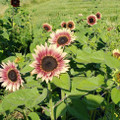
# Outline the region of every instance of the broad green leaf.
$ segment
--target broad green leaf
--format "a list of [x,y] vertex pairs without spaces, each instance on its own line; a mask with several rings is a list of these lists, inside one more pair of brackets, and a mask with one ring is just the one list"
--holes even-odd
[[76,62],[83,63],[90,63],[91,61],[90,60],[90,56],[89,58],[90,54],[89,52],[81,51],[83,50],[78,50],[77,53],[77,57],[75,59]]
[[32,120],[40,120],[40,119],[37,113],[36,112],[32,112],[28,115],[31,119]]
[[58,105],[56,106],[55,111],[56,115],[56,119],[61,116],[65,114],[67,110],[66,104],[63,102],[65,101],[62,102]]
[[61,74],[59,78],[55,77],[53,78],[52,83],[56,85],[58,87],[62,88],[63,89],[70,90],[70,78],[68,74],[66,72],[65,74]]
[[47,96],[47,89],[45,89],[47,88],[43,89],[43,93],[41,95],[37,96],[36,96],[31,100],[31,104],[27,105],[30,107],[33,107],[38,104],[42,102]]
[[45,89],[43,90],[43,94],[40,95],[38,92],[37,88],[32,88],[34,89],[22,89],[12,93],[4,97],[6,98],[3,99],[2,106],[2,107],[4,111],[9,110],[11,111],[15,109],[19,106],[21,105],[25,105],[27,107],[33,107],[43,101],[47,95],[46,96],[47,91],[46,93],[47,90]]
[[81,120],[89,120],[88,116],[88,112],[86,108],[86,105],[83,103],[84,102],[78,99],[71,99],[71,104],[70,102],[68,106],[67,104],[67,109],[71,114],[77,118],[79,118]]
[[91,61],[95,63],[100,63],[104,62],[104,52],[102,51],[95,51],[97,52],[93,52],[90,57]]
[[83,90],[91,91],[96,89],[99,88],[103,83],[104,85],[104,80],[103,76],[100,75],[96,77],[87,78],[83,78],[81,79],[85,79],[81,81],[77,86],[78,89]]
[[31,71],[32,70],[34,69],[28,65],[32,64],[31,63],[27,63],[25,67],[19,71],[23,74],[24,74]]
[[15,62],[13,61],[17,58],[15,56],[11,56],[7,58],[2,61],[6,63],[8,62],[8,60],[12,62]]
[[117,59],[111,56],[106,54],[105,57],[105,64],[111,68],[120,68],[120,60]]
[[77,47],[76,46],[72,46],[72,45],[68,47],[64,50],[68,49],[66,50],[73,52],[71,53],[77,54]]
[[111,92],[111,97],[112,101],[116,104],[119,102],[120,102],[120,89],[116,88],[113,88]]
[[103,102],[104,98],[99,95],[95,95],[89,94],[85,96],[84,100],[86,104],[88,109],[91,110],[91,109],[95,109],[99,106],[101,106],[99,105]]
[[83,50],[78,50],[77,53],[77,57],[75,59],[76,62],[85,63],[100,63],[104,62],[104,52],[102,51],[97,51],[95,52],[91,51],[91,48],[90,50],[86,48]]
[[71,81],[72,84],[70,93],[69,91],[65,91],[66,95],[72,97],[80,97],[88,93],[88,92],[78,90],[77,87],[81,82],[82,81],[82,77],[76,77],[72,78],[72,83]]

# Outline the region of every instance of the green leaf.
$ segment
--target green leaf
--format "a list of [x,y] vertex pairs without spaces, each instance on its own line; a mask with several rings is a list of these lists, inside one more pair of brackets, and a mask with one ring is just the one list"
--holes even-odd
[[31,71],[32,70],[34,69],[28,65],[32,64],[31,63],[27,63],[25,67],[19,71],[23,74],[24,74]]
[[95,63],[100,63],[104,62],[104,52],[102,51],[95,51],[97,52],[93,52],[90,57],[91,61]]
[[66,104],[63,102],[60,103],[60,104],[56,106],[55,110],[56,114],[56,119],[61,116],[65,114],[67,110]]
[[71,103],[69,103],[68,107],[67,105],[67,110],[74,116],[77,118],[79,118],[81,120],[89,120],[88,116],[88,112],[84,103],[82,103],[84,102],[78,99],[71,99]]
[[85,96],[84,100],[86,104],[88,109],[90,110],[95,109],[100,106],[101,103],[103,102],[104,98],[99,95],[94,95],[90,94],[86,96]]
[[44,87],[43,92],[41,95],[37,96],[36,96],[31,100],[31,104],[29,104],[29,107],[33,107],[38,104],[42,102],[47,96],[47,89],[45,88]]
[[17,58],[15,56],[11,56],[7,58],[2,61],[6,63],[8,62],[8,60],[12,62],[15,62],[13,61]]
[[116,105],[119,101],[120,103],[120,89],[114,88],[113,88],[111,92],[111,98],[112,100]]
[[77,53],[76,50],[77,52],[77,47],[75,46],[72,46],[72,45],[64,49],[70,51],[75,54]]
[[80,97],[88,93],[88,92],[78,90],[77,87],[81,82],[82,80],[82,78],[78,77],[73,77],[72,80],[72,84],[70,93],[69,91],[65,91],[66,95],[70,97]]
[[40,95],[38,92],[37,88],[32,88],[34,89],[22,89],[12,93],[4,97],[6,98],[3,99],[2,106],[2,107],[4,111],[8,110],[12,111],[17,108],[17,107],[21,105],[25,105],[27,107],[33,107],[43,101],[47,95],[47,90],[45,89],[43,90],[43,94]]
[[97,51],[95,52],[91,51],[91,48],[90,51],[88,47],[88,49],[86,48],[83,50],[78,50],[77,53],[77,57],[75,59],[76,62],[85,63],[93,63],[91,62],[96,63],[103,63],[104,61],[104,52],[102,51]]
[[70,78],[68,74],[66,72],[65,74],[61,74],[59,78],[55,77],[53,78],[52,83],[56,85],[58,87],[62,88],[63,89],[70,90]]
[[111,56],[106,54],[105,57],[105,64],[111,68],[120,68],[120,60],[117,59]]
[[89,52],[81,51],[83,50],[78,50],[77,53],[77,57],[75,59],[76,62],[83,63],[90,63],[91,61],[90,60],[90,56],[89,58],[90,54]]
[[31,119],[32,120],[40,120],[40,119],[37,113],[33,112],[32,112],[28,115]]
[[91,91],[96,89],[99,88],[103,83],[104,85],[104,80],[103,76],[99,75],[96,77],[87,78],[83,78],[81,79],[85,79],[81,81],[77,86],[78,89],[83,90]]

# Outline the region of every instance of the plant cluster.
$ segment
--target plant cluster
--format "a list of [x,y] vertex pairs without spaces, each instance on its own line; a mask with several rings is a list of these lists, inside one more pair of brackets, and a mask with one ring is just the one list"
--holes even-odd
[[73,20],[69,20],[68,22],[63,21],[60,23],[53,25],[44,22],[39,30],[39,35],[34,33],[32,25],[30,21],[31,18],[28,12],[24,10],[20,6],[20,0],[11,0],[11,5],[6,11],[3,19],[0,20],[0,63],[1,61],[0,70],[0,119],[11,120],[17,120],[21,119],[26,120],[70,120],[104,120],[106,119],[119,120],[120,116],[120,112],[119,108],[120,100],[120,54],[119,41],[120,33],[119,25],[114,26],[108,25],[104,20],[104,14],[103,17],[99,11],[94,16],[94,14],[86,16],[81,14]]

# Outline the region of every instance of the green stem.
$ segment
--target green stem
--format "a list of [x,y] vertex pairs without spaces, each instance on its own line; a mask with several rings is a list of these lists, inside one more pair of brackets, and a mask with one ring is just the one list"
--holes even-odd
[[[64,99],[65,98],[65,94],[63,90],[61,90],[61,99]],[[62,116],[61,117],[62,120],[66,120],[66,113]]]
[[51,120],[55,120],[54,117],[54,111],[52,99],[52,92],[51,85],[52,84],[48,83],[49,96],[49,102],[50,110],[50,114]]

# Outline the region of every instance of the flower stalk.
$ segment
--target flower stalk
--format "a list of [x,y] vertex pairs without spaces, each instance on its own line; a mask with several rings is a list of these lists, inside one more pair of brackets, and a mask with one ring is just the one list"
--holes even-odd
[[49,96],[49,102],[50,110],[50,114],[51,120],[55,120],[54,113],[54,109],[53,105],[54,107],[52,100],[52,92],[51,85],[52,84],[48,83]]

